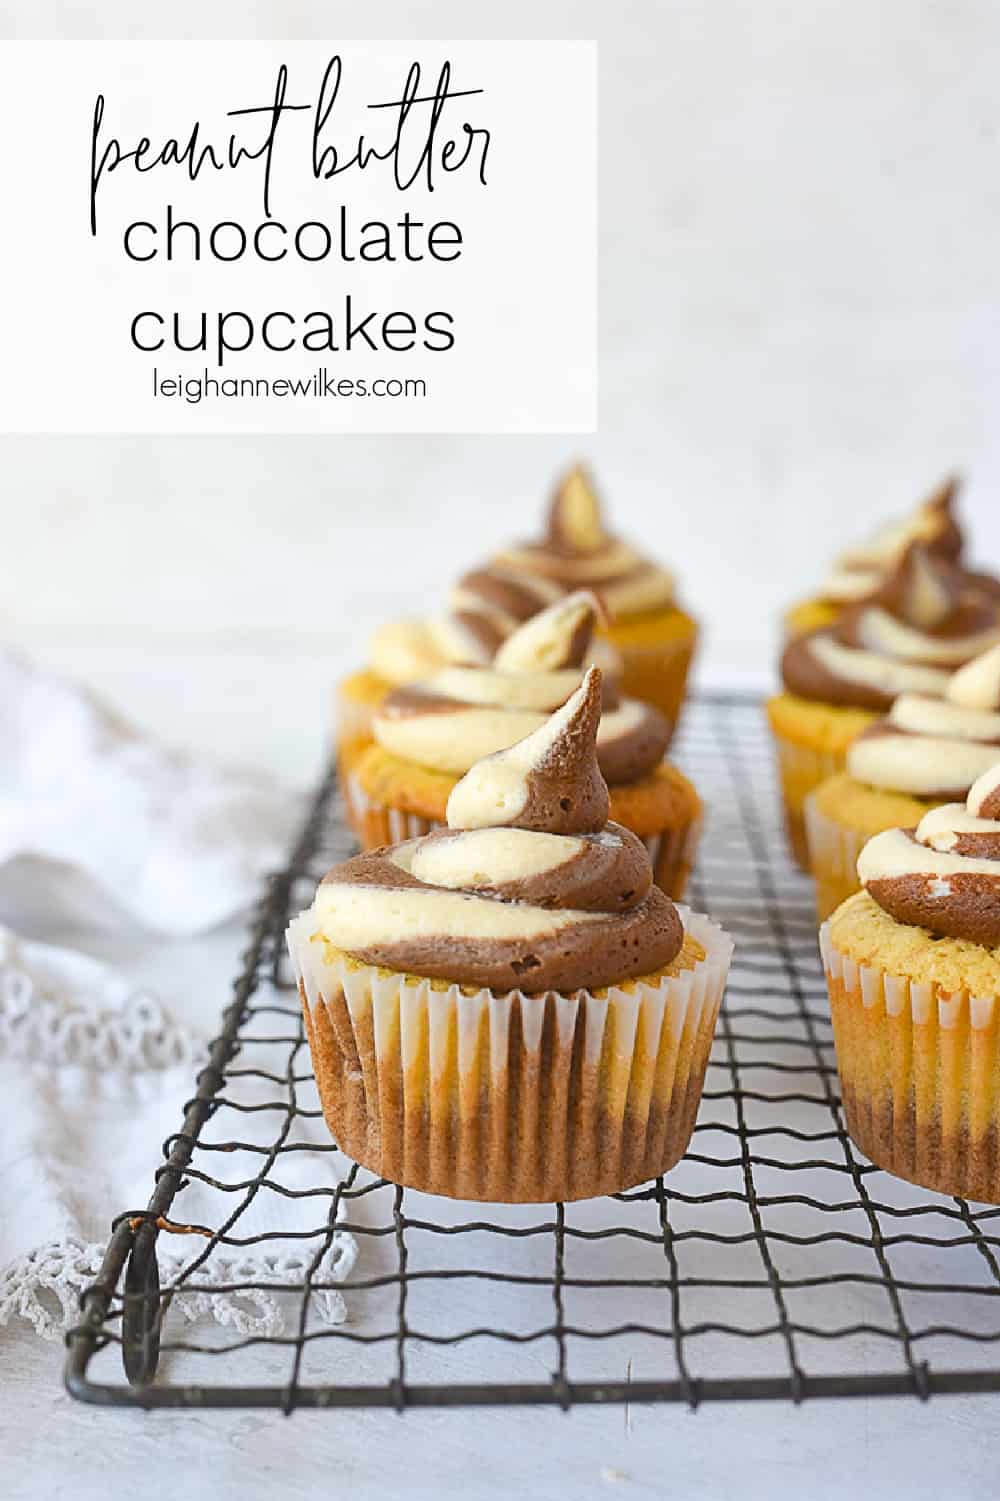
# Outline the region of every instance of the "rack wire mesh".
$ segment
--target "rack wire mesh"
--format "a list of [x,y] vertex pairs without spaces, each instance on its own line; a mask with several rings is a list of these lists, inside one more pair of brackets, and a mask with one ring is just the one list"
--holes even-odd
[[[809,885],[784,855],[766,726],[758,702],[719,695],[690,705],[675,752],[703,792],[711,814],[689,897],[734,933],[737,951],[691,1151],[668,1177],[614,1197],[563,1206],[472,1206],[418,1194],[377,1179],[342,1156],[323,1128],[297,1001],[284,956],[283,929],[328,865],[349,851],[332,771],[322,781],[287,866],[268,881],[228,1008],[178,1132],[166,1141],[149,1204],[116,1218],[99,1277],[83,1296],[80,1322],[68,1337],[66,1385],[83,1402],[137,1406],[318,1407],[550,1404],[757,1399],[999,1390],[1000,1210],[925,1192],[875,1169],[854,1147],[844,1128]],[[264,1333],[242,1333],[239,1314],[217,1324],[185,1323],[198,1299],[250,1300],[263,1291],[284,1306],[283,1324]],[[160,1285],[157,1250],[163,1244],[195,1247]],[[348,1232],[361,1248],[354,1269],[340,1282],[335,1252]],[[274,1250],[298,1251],[294,1277],[274,1278]],[[329,1299],[340,1292],[347,1320],[329,1322]],[[229,1282],[206,1274],[218,1263],[232,1269]]]

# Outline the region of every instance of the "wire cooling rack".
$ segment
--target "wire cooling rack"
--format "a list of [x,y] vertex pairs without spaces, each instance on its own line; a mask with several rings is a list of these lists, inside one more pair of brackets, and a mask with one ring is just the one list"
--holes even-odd
[[[326,866],[348,851],[332,773],[322,782],[287,867],[270,880],[256,915],[242,971],[179,1131],[166,1142],[150,1203],[115,1220],[100,1275],[83,1297],[81,1321],[68,1337],[67,1386],[83,1402],[136,1406],[317,1407],[555,1404],[781,1398],[1000,1390],[999,1208],[978,1208],[906,1185],[868,1164],[845,1135],[809,886],[784,855],[766,729],[759,703],[711,696],[691,704],[675,751],[709,803],[709,823],[689,898],[734,933],[737,950],[691,1151],[667,1177],[618,1196],[563,1206],[481,1206],[431,1198],[377,1179],[340,1155],[323,1127],[282,936],[287,917],[306,903]],[[240,1314],[263,1294],[280,1308],[264,1332],[248,1332]],[[345,1283],[337,1280],[336,1248],[349,1232],[360,1250]],[[224,1297],[228,1311],[214,1321],[192,1317]],[[347,1320],[330,1321],[337,1293]]]

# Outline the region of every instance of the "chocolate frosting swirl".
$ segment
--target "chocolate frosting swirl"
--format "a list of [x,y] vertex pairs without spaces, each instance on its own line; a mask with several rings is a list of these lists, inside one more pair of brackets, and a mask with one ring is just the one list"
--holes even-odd
[[1000,760],[974,782],[965,803],[949,803],[928,812],[915,830],[892,829],[876,836],[865,845],[858,860],[858,877],[875,901],[899,922],[921,927],[940,936],[964,939],[989,947],[1000,946]]
[[[491,666],[445,668],[419,683],[396,689],[386,697],[373,723],[374,738],[387,750],[417,764],[460,776],[484,756],[512,745],[540,727],[553,710],[564,704],[580,683],[600,605],[591,591],[578,591],[556,601],[504,640]],[[603,714],[597,735],[598,755],[603,775],[613,786],[631,782],[647,774],[662,759],[669,740],[669,725],[656,709],[635,700],[619,699],[613,680],[604,679]]]
[[949,679],[942,701],[905,693],[896,700],[888,716],[873,723],[852,744],[847,753],[847,769],[852,777],[871,786],[943,801],[964,798],[972,784],[1000,758],[1000,644],[972,660]]
[[609,797],[597,763],[596,740],[601,698],[600,672],[593,668],[567,703],[526,739],[478,763],[454,789],[448,807],[448,828],[402,844],[359,855],[327,873],[312,908],[322,937],[362,962],[501,992],[594,989],[660,970],[675,958],[683,942],[683,928],[674,905],[654,883],[644,844],[624,828],[606,821]]
[[879,711],[887,710],[900,693],[940,696],[945,692],[952,671],[1000,640],[1000,603],[972,585],[961,571],[917,541],[908,546],[899,563],[871,597],[847,609],[836,625],[798,637],[788,644],[782,658],[783,685],[794,694],[810,700]]

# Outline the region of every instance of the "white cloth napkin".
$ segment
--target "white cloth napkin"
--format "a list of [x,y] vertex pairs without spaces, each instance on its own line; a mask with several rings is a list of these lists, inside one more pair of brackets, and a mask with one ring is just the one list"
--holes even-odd
[[14,653],[0,650],[0,918],[17,928],[36,927],[40,909],[57,932],[59,921],[116,927],[131,920],[152,931],[175,936],[209,929],[248,906],[257,893],[261,874],[281,859],[297,816],[296,801],[267,776],[218,766],[208,759],[171,751],[135,730],[82,687],[36,668]]
[[[17,1317],[29,1320],[43,1336],[57,1337],[78,1318],[79,1292],[96,1276],[114,1213],[145,1207],[163,1139],[180,1127],[182,1103],[190,1094],[204,1043],[170,1018],[152,995],[135,992],[109,968],[78,953],[22,941],[0,928],[0,1096],[5,1101],[0,1154],[0,1327]],[[315,1251],[315,1239],[243,1249],[218,1248],[197,1274],[198,1285],[247,1279],[265,1283],[294,1282]],[[245,1334],[272,1334],[286,1327],[283,1297],[265,1290],[248,1295],[189,1294],[174,1300],[170,1316],[192,1319],[208,1316]],[[297,1200],[261,1193],[239,1221],[240,1235],[311,1228],[322,1222],[326,1199]],[[218,1222],[221,1195],[193,1181],[176,1202],[175,1217],[189,1223]],[[162,1234],[158,1246],[162,1282],[166,1286],[204,1247],[203,1239]],[[317,1187],[317,1158],[296,1151],[283,1156],[270,1175],[292,1189]],[[336,1282],[347,1276],[357,1254],[354,1240],[338,1232],[317,1271],[316,1281]],[[259,1159],[228,1152],[216,1175],[237,1181],[258,1171]],[[339,1292],[316,1293],[314,1304],[322,1319],[339,1323],[347,1314]],[[240,1137],[268,1142],[275,1123],[253,1113],[241,1117]],[[295,1140],[330,1141],[321,1120],[296,1122]],[[255,1084],[244,1080],[240,1098],[252,1103]],[[259,1086],[273,1098],[274,1085]]]
[[[295,801],[269,779],[166,749],[132,728],[83,688],[37,669],[12,653],[0,650],[0,922],[54,936],[75,923],[120,930],[125,941],[154,932],[166,940],[207,930],[247,908],[260,893],[262,874],[282,861],[298,815]],[[0,1323],[26,1318],[43,1334],[55,1337],[78,1318],[78,1293],[96,1276],[114,1214],[146,1206],[163,1140],[178,1128],[206,1042],[107,966],[79,953],[17,938],[10,926],[0,926]],[[316,1238],[241,1248],[217,1247],[196,1276],[199,1285],[247,1280],[264,1283],[295,1282],[317,1247]],[[213,1318],[246,1334],[271,1334],[284,1327],[284,1298],[265,1289],[247,1295],[186,1294],[172,1301],[170,1318]],[[326,1212],[328,1198],[292,1198],[261,1191],[239,1219],[239,1234],[312,1229]],[[336,1182],[329,1155],[283,1153],[269,1176],[292,1190],[316,1188],[319,1173]],[[192,1180],[177,1201],[176,1215],[186,1223],[219,1224],[222,1195]],[[204,1249],[204,1238],[163,1233],[157,1244],[165,1286]],[[339,1231],[317,1270],[316,1281],[337,1282],[348,1274],[357,1250],[353,1238]],[[274,1114],[252,1111],[240,1117],[240,1137],[264,1145],[274,1137]],[[260,1157],[227,1152],[214,1173],[233,1182],[256,1175]],[[347,1313],[339,1292],[316,1293],[312,1304],[321,1318],[339,1322]],[[247,1078],[238,1084],[243,1103],[265,1103],[275,1086]],[[297,1119],[296,1139],[330,1143],[323,1120]],[[253,1061],[267,1067],[262,1048]],[[225,1213],[237,1206],[227,1194]]]

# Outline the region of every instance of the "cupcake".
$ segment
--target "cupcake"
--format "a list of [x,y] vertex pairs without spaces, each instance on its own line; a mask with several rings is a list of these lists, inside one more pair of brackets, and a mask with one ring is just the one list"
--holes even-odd
[[963,536],[954,515],[954,505],[960,486],[958,478],[950,475],[931,495],[904,518],[885,524],[869,539],[847,550],[838,557],[825,581],[814,595],[790,607],[783,618],[787,635],[795,636],[834,624],[846,608],[877,591],[889,573],[894,570],[907,548],[915,541],[946,561],[958,562],[963,550]]
[[809,866],[803,806],[808,795],[826,779],[845,769],[847,748],[903,692],[935,697],[943,695],[951,673],[1000,639],[1000,599],[919,542],[910,543],[895,570],[871,597],[846,609],[835,625],[793,639],[785,648],[781,664],[784,691],[769,701],[768,714],[776,744],[787,831],[793,855],[805,870]]
[[1000,644],[970,662],[951,677],[940,700],[907,693],[896,700],[887,716],[875,721],[848,747],[846,771],[829,778],[806,799],[805,813],[810,869],[815,881],[818,917],[822,920],[859,888],[857,861],[866,840],[888,828],[915,826],[933,806],[964,799],[973,783],[1000,758]]
[[620,1191],[667,1171],[684,1153],[692,1131],[733,945],[710,921],[678,909],[653,883],[649,858],[640,840],[608,818],[609,798],[596,753],[601,704],[600,672],[593,668],[567,702],[527,738],[476,763],[452,789],[446,830],[356,856],[327,873],[310,908],[291,923],[288,934],[324,1116],[340,1147],[372,1172],[413,1188],[460,1198],[512,1202],[567,1200]]
[[560,483],[550,507],[546,533],[541,541],[509,548],[462,576],[449,593],[446,609],[439,616],[386,623],[370,639],[368,667],[350,675],[337,686],[336,735],[342,778],[372,738],[372,725],[377,710],[391,689],[424,680],[446,666],[488,666],[509,635],[534,615],[580,587],[590,588],[601,597],[602,616],[592,655],[596,666],[619,677],[625,692],[660,709],[672,735],[678,719],[697,636],[696,622],[675,603],[673,576],[606,531],[597,497],[584,470],[577,466]]
[[848,899],[821,928],[820,943],[830,992],[838,1066],[848,1130],[859,1147],[878,1166],[932,1190],[991,1203],[1000,1202],[1000,763],[974,782],[965,803],[945,804],[926,814],[915,828],[883,831],[865,845],[857,866],[863,890]]
[[[456,782],[482,757],[507,748],[542,726],[552,711],[564,704],[581,682],[599,606],[590,591],[576,591],[536,615],[503,641],[488,667],[446,667],[422,682],[391,691],[372,721],[374,741],[349,768],[345,790],[352,821],[364,848],[374,848],[401,838],[418,836],[445,825],[449,800]],[[602,773],[611,789],[611,817],[644,840],[659,883],[670,896],[682,895],[702,822],[702,805],[691,782],[663,759],[670,736],[669,725],[654,707],[620,696],[617,681],[606,675],[597,750]]]

